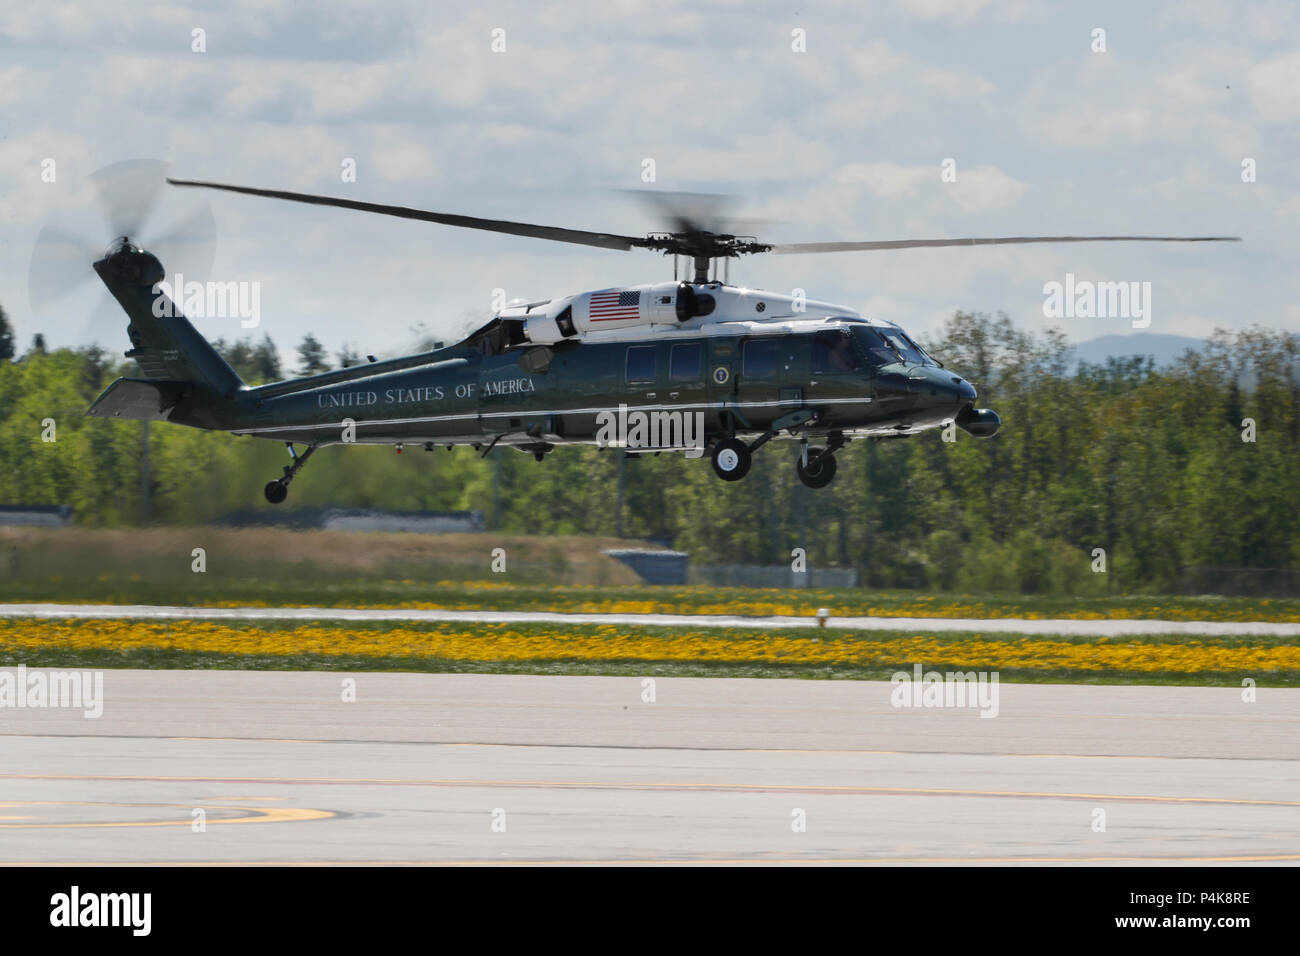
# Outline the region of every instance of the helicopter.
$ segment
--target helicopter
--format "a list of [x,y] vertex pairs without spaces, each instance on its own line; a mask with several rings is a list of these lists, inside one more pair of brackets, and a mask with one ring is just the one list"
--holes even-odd
[[[292,462],[263,489],[268,503],[284,502],[290,484],[316,450],[327,445],[357,443],[425,447],[471,445],[485,458],[500,445],[533,455],[539,461],[566,443],[621,449],[629,457],[675,451],[697,458],[707,453],[718,479],[735,482],[747,475],[755,454],[773,439],[797,441],[796,474],[808,488],[825,488],[836,475],[836,454],[851,441],[894,439],[953,424],[976,438],[992,438],[1002,426],[996,411],[976,407],[977,390],[965,377],[935,359],[897,324],[831,303],[728,284],[725,269],[730,259],[759,253],[794,254],[1035,243],[1236,241],[1226,236],[1031,236],[773,244],[729,232],[686,207],[673,212],[670,231],[632,236],[467,216],[304,193],[167,177],[174,187],[216,190],[621,251],[646,249],[674,257],[673,280],[593,290],[551,299],[511,302],[457,344],[249,388],[167,297],[160,259],[123,234],[92,267],[128,316],[129,351],[144,376],[118,378],[95,400],[86,414],[108,418],[160,421],[284,442]],[[690,264],[687,278],[676,278],[678,257]]]

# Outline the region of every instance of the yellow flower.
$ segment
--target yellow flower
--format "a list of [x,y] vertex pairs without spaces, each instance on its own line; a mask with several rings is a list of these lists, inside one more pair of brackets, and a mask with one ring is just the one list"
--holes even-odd
[[651,633],[619,625],[535,626],[521,632],[516,625],[467,625],[454,621],[426,628],[405,627],[353,629],[340,622],[312,622],[288,629],[266,628],[256,623],[185,621],[10,620],[0,621],[0,650],[22,657],[53,649],[112,650],[166,649],[234,655],[309,655],[439,659],[483,663],[528,661],[781,663],[865,667],[897,666],[922,660],[928,666],[970,669],[1065,670],[1165,673],[1300,671],[1300,647],[1289,645],[1230,646],[1194,641],[1188,643],[1080,641],[1034,636],[998,640],[976,635],[969,639],[942,640],[930,634],[892,635],[821,632],[817,641],[785,633],[767,634],[755,629],[680,629]]

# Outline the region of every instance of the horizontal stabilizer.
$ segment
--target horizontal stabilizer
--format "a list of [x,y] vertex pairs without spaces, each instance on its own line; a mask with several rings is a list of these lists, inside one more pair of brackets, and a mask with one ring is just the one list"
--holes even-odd
[[92,416],[136,420],[165,420],[169,418],[171,410],[181,399],[187,387],[185,383],[172,381],[123,378],[119,378],[110,385],[88,409],[87,414]]

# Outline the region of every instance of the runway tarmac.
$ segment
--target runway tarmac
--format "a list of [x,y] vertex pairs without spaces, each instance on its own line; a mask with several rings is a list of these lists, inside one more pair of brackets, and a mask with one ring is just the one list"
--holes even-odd
[[[593,614],[541,612],[510,612],[479,610],[310,608],[272,607],[220,608],[135,605],[0,604],[0,617],[25,617],[62,619],[231,620],[434,621],[504,623],[537,622],[587,624],[610,624],[772,629],[816,626],[816,619],[807,617],[759,617],[659,614]],[[1300,622],[1224,622],[1210,621],[1031,619],[970,619],[890,617],[830,617],[826,626],[840,629],[1004,633],[1104,636],[1159,634],[1265,636],[1300,636]]]
[[[1251,704],[1236,689],[1001,684],[999,716],[982,719],[974,709],[894,709],[885,682],[660,678],[650,703],[639,678],[209,671],[105,671],[103,717],[86,720],[79,709],[0,709],[0,861],[8,863],[674,862],[1055,863],[1292,863],[1300,859],[1300,690],[1262,689]],[[355,680],[355,703],[342,701],[346,680]],[[192,829],[201,808],[206,827]]]

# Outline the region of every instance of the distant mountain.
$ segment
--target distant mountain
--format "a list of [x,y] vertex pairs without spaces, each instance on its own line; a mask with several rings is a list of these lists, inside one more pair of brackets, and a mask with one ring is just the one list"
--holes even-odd
[[1104,364],[1108,356],[1125,357],[1136,355],[1151,356],[1157,368],[1170,365],[1189,349],[1198,350],[1207,343],[1202,339],[1170,334],[1136,333],[1132,334],[1113,334],[1101,336],[1075,345],[1077,360],[1094,364]]

